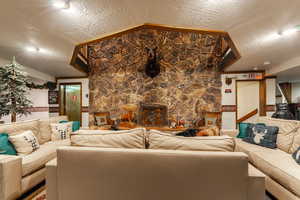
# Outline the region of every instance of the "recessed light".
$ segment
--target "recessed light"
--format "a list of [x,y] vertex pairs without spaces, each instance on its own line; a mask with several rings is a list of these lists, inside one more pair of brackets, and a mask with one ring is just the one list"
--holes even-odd
[[30,52],[38,51],[37,50],[37,48],[33,47],[27,47],[26,50]]
[[69,9],[70,7],[70,1],[58,0],[56,1],[55,1],[53,5],[54,5],[54,7],[61,9]]
[[254,67],[253,70],[256,70],[254,71],[258,70],[258,67]]
[[262,64],[266,65],[270,65],[272,63],[270,61],[266,61]]
[[294,27],[280,32],[278,33],[280,36],[284,36],[293,34],[299,31],[300,31],[300,25],[298,25]]
[[41,49],[37,47],[36,47],[28,46],[30,47],[26,47],[26,50],[29,52],[40,52]]

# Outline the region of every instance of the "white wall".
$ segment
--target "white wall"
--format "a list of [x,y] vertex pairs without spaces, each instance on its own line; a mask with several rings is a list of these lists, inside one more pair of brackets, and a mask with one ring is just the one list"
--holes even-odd
[[300,82],[295,82],[293,83],[292,84],[292,103],[300,103]]

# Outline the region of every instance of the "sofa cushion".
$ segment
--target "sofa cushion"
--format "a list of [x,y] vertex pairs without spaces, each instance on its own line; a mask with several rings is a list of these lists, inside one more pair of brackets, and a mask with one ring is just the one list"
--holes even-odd
[[74,146],[96,147],[109,148],[135,148],[144,149],[145,147],[145,136],[146,130],[143,128],[136,128],[138,129],[134,129],[122,131],[105,131],[97,130],[91,131],[85,130],[81,131],[81,130],[75,133],[71,134],[71,145]]
[[55,141],[46,143],[40,146],[40,148],[36,151],[28,155],[22,157],[22,175],[25,176],[30,174],[44,167],[47,162],[55,158],[56,156],[56,149],[61,146],[69,146],[70,144],[70,140],[62,140],[58,141]]
[[52,132],[51,137],[51,141],[53,141],[69,139],[72,132],[72,122],[67,122],[69,123],[62,123],[54,124],[50,124]]
[[202,151],[219,151],[230,152],[234,151],[235,142],[233,138],[228,136],[210,136],[190,137],[174,136],[170,134],[162,132],[155,130],[150,130],[148,139],[149,143],[149,149],[158,149],[179,150]]
[[40,136],[41,144],[43,144],[50,141],[51,139],[51,135],[52,133],[50,124],[50,120],[48,119],[46,120],[40,120],[39,122]]
[[59,116],[55,117],[52,117],[48,119],[43,120],[39,120],[40,139],[40,144],[43,144],[47,142],[51,141],[51,135],[52,133],[50,124],[53,123],[58,123],[62,120],[67,120],[67,116]]
[[60,116],[51,117],[50,119],[50,123],[59,123],[61,121],[68,121],[68,117],[65,115],[62,115]]
[[24,132],[29,130],[33,132],[33,133],[37,138],[39,142],[40,143],[41,143],[39,127],[39,120],[30,120],[28,121],[21,121],[19,122],[6,124],[0,125],[0,133],[6,133],[10,135],[16,135]]
[[10,142],[13,144],[19,156],[20,155],[24,155],[29,154],[39,149],[40,145],[37,138],[32,132],[33,131],[28,130],[20,134],[12,136],[9,137]]
[[268,126],[276,126],[280,129],[279,130],[277,138],[277,147],[285,152],[292,153],[289,151],[291,147],[293,142],[294,136],[297,132],[298,129],[300,125],[300,123],[294,120],[290,120],[278,119],[266,117],[259,117],[257,121],[259,123],[263,123],[267,125]]
[[300,146],[300,128],[299,128],[296,134],[295,134],[293,142],[291,148],[290,147],[289,153],[294,153]]
[[284,187],[292,192],[298,196],[300,196],[300,167],[294,160],[291,155],[279,149],[273,149],[265,148],[255,145],[247,143],[237,139],[236,147],[236,151],[241,151],[249,155],[249,161],[261,171],[283,186]]

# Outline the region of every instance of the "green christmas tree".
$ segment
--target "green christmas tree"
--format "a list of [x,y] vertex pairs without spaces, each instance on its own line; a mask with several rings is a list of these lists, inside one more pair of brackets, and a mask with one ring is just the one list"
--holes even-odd
[[28,99],[27,94],[28,89],[26,85],[28,81],[27,73],[24,71],[24,67],[16,62],[15,57],[14,57],[11,63],[0,67],[0,118],[6,115],[11,114],[11,121],[14,122],[16,121],[16,116],[18,115],[20,116],[30,114],[28,108],[32,107],[32,102]]

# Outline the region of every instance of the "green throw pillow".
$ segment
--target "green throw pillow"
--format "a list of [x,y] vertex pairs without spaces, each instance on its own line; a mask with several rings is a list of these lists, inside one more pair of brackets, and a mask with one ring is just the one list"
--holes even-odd
[[238,138],[243,138],[248,137],[248,132],[247,130],[250,124],[251,123],[240,123],[238,124],[239,126],[239,133],[237,137]]
[[[80,122],[78,121],[72,121],[72,132],[74,132],[80,129]],[[70,122],[66,120],[63,120],[59,121],[59,123],[66,123]]]
[[11,155],[17,155],[17,153],[14,147],[10,141],[8,139],[8,134],[4,133],[1,133],[0,136],[0,154]]

